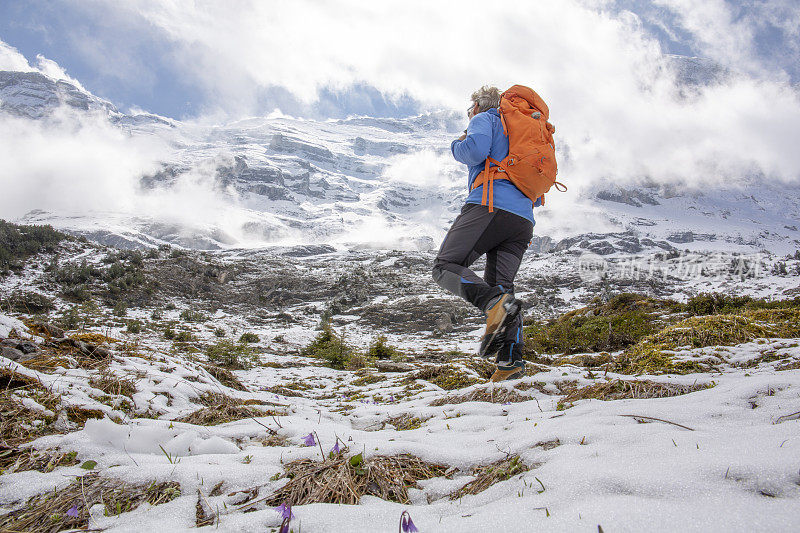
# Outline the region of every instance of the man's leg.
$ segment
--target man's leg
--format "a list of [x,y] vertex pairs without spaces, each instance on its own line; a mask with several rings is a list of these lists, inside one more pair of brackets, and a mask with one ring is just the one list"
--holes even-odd
[[[496,251],[496,265],[495,269],[496,283],[509,292],[514,293],[514,279],[518,271],[523,256],[531,237],[523,234],[522,238],[503,243]],[[522,360],[522,314],[520,313],[513,322],[506,329],[504,343],[497,356],[497,362]]]
[[483,311],[491,300],[503,292],[500,289],[488,284],[468,268],[476,259],[497,245],[505,237],[495,231],[493,221],[502,211],[488,212],[488,207],[475,204],[467,204],[454,222],[442,244],[433,266],[433,278],[441,287],[463,298]]

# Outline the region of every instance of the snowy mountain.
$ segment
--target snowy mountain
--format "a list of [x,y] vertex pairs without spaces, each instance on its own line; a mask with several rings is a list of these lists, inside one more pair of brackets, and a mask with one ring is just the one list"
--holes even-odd
[[[137,175],[134,196],[128,210],[111,211],[84,202],[77,210],[34,210],[18,220],[24,223],[47,223],[116,246],[137,248],[170,243],[192,248],[212,249],[276,245],[332,245],[343,249],[364,247],[433,250],[461,206],[465,193],[465,170],[449,155],[449,143],[465,125],[463,118],[447,111],[400,119],[360,117],[319,122],[280,116],[256,117],[218,125],[182,122],[146,114],[122,114],[111,104],[64,80],[54,80],[38,73],[0,72],[0,113],[44,121],[63,106],[80,113],[101,114],[126,135],[136,139],[157,139],[168,148],[159,171]],[[542,252],[572,248],[589,250],[603,255],[677,249],[789,253],[800,247],[800,187],[752,178],[748,183],[695,187],[689,175],[683,183],[661,184],[634,175],[623,184],[608,180],[577,186],[570,195],[552,194],[547,208],[538,210],[535,250]],[[695,58],[671,58],[687,86],[717,82],[728,73],[714,64]],[[161,198],[166,207],[160,211],[146,208]],[[205,200],[192,203],[193,194]],[[560,151],[568,153],[569,147],[561,144]]]

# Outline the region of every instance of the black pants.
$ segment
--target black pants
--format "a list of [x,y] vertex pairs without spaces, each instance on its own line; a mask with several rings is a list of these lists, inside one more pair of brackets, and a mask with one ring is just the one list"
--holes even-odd
[[[483,311],[491,300],[501,293],[514,293],[514,280],[524,254],[531,240],[533,232],[532,222],[520,216],[501,210],[488,211],[488,207],[476,204],[465,204],[445,238],[433,265],[433,278],[441,287],[463,298]],[[522,317],[518,316],[516,324],[507,329],[503,348],[498,355],[498,361],[516,360],[522,358]],[[476,275],[469,266],[486,253],[486,267],[483,279]]]

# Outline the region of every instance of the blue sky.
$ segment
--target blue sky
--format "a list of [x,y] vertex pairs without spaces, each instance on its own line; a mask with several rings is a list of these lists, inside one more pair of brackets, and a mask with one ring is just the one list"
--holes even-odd
[[[125,110],[135,107],[178,119],[219,112],[234,116],[267,113],[277,108],[294,115],[324,118],[360,114],[379,116],[404,116],[442,105],[449,96],[448,78],[454,85],[452,93],[465,93],[482,78],[468,71],[497,61],[498,50],[491,49],[465,66],[463,54],[477,54],[459,43],[494,37],[482,22],[470,32],[459,11],[470,11],[470,2],[441,2],[442,11],[412,2],[380,2],[375,9],[353,0],[336,1],[337,13],[311,0],[294,2],[294,9],[284,2],[170,2],[171,8],[158,1],[74,0],[1,0],[0,5],[0,39],[19,50],[32,63],[38,53],[56,62],[88,89]],[[628,12],[636,13],[642,34],[667,53],[704,56],[755,76],[784,77],[795,84],[800,78],[798,22],[800,9],[795,0],[750,1],[620,0],[600,2],[591,10],[604,21],[631,23]],[[525,60],[532,62],[531,70],[541,78],[558,75],[553,72],[536,72],[540,47]],[[563,0],[563,4],[576,4],[565,11],[565,15],[585,9],[586,2]],[[430,46],[405,51],[404,43],[429,40]],[[352,24],[369,20],[365,27],[362,41]],[[306,27],[292,28],[300,16]],[[263,34],[285,32],[273,39]],[[588,42],[584,46],[602,46],[606,43]],[[523,31],[518,42],[526,42]]]

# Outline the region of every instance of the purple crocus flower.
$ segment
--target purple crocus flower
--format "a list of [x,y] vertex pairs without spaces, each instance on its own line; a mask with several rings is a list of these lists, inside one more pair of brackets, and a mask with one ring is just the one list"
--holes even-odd
[[290,519],[286,518],[284,518],[279,529],[278,533],[290,533],[289,527],[290,521]]
[[75,504],[66,511],[66,515],[72,518],[76,518],[79,516],[79,512],[76,504]]
[[413,522],[410,515],[407,511],[403,511],[401,515],[400,530],[404,533],[418,533],[418,529]]
[[337,454],[340,452],[340,448],[338,438],[337,440],[331,451],[332,453]]
[[308,435],[302,438],[303,439],[303,443],[307,446],[312,446],[316,445],[316,442],[313,433],[309,433]]
[[394,396],[391,393],[389,397],[389,402],[394,402],[395,400]]
[[279,506],[274,508],[275,511],[281,514],[281,517],[285,520],[290,520],[294,518],[294,516],[291,509],[291,505],[288,505],[284,502],[279,505]]

